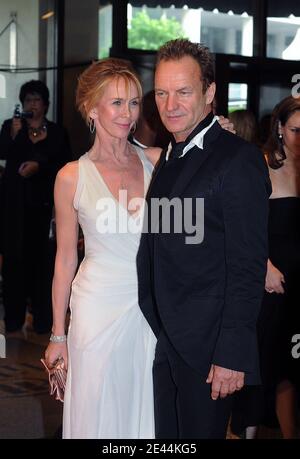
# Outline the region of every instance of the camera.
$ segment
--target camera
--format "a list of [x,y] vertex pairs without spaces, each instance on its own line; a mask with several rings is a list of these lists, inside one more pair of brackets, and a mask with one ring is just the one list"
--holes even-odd
[[15,107],[13,117],[16,118],[26,119],[27,118],[31,118],[33,117],[33,113],[31,112],[22,111],[20,108],[20,104],[16,104]]

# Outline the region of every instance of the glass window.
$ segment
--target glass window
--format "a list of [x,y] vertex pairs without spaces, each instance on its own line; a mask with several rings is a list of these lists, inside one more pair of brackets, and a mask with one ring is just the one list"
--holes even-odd
[[239,109],[247,109],[247,103],[248,85],[244,83],[229,83],[228,105],[228,111],[229,113]]
[[112,5],[106,1],[102,3],[100,0],[99,9],[99,46],[98,55],[99,59],[104,58],[109,56],[110,49],[112,45]]
[[300,23],[299,6],[295,5],[298,3],[290,0],[286,0],[284,4],[276,5],[276,2],[269,2],[267,22],[267,57],[278,58],[288,60],[300,60]]
[[0,119],[1,126],[4,120],[12,116],[15,104],[19,102],[18,96],[21,85],[30,79],[42,79],[47,85],[50,92],[50,105],[47,117],[54,120],[56,112],[56,71],[53,67],[57,66],[56,45],[57,36],[55,0],[26,0],[26,2],[19,0],[14,1],[13,8],[10,0],[1,0],[0,7]]
[[282,87],[276,84],[265,84],[260,87],[259,113],[260,118],[261,117],[267,114],[270,114],[274,108],[275,104],[284,98],[290,95],[290,88]]
[[201,42],[208,46],[212,52],[216,52],[228,54],[238,54],[248,56],[252,56],[253,41],[253,18],[246,11],[241,14],[236,14],[231,9],[227,12],[221,12],[216,8],[211,11],[205,10],[201,7],[201,2],[199,2],[199,8],[189,8],[185,6],[181,8],[176,8],[172,5],[166,9],[160,6],[153,8],[145,5],[141,7],[136,7],[128,2],[128,47],[131,48],[147,50],[155,50],[165,42],[171,39],[182,37],[188,38],[194,42]]

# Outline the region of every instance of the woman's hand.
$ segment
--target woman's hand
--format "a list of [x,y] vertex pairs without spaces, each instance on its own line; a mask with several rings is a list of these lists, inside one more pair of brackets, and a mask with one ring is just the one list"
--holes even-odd
[[39,170],[39,163],[36,161],[25,161],[27,162],[23,162],[19,168],[18,172],[22,177],[26,178],[31,177],[31,176],[36,174]]
[[269,293],[279,293],[283,294],[284,292],[283,283],[285,282],[284,275],[272,264],[270,260],[268,260],[267,271],[265,283],[265,290]]
[[220,125],[223,129],[227,130],[232,133],[235,134],[236,134],[236,132],[234,128],[234,124],[227,118],[226,118],[222,115],[218,115],[218,121]]
[[45,352],[45,361],[49,368],[53,367],[55,365],[56,361],[62,358],[64,360],[64,364],[67,371],[68,365],[68,357],[67,346],[67,342],[65,341],[66,342],[58,343],[50,342]]

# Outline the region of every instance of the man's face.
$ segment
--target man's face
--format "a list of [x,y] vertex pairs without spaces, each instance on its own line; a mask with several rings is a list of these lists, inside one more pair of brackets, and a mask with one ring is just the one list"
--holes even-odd
[[215,83],[211,84],[204,94],[201,70],[196,60],[189,56],[185,56],[179,60],[161,61],[156,68],[155,77],[155,96],[157,105],[161,119],[166,128],[173,134],[177,142],[184,141],[191,132],[199,123],[211,110],[211,103],[214,97],[215,91]]

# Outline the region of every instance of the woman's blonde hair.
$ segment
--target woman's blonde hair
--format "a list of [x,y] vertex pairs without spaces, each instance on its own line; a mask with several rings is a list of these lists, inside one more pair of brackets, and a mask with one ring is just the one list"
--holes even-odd
[[131,82],[136,86],[140,100],[142,97],[142,87],[139,79],[129,62],[121,59],[113,58],[109,58],[94,62],[79,76],[76,94],[76,105],[83,118],[88,124],[90,111],[96,106],[99,99],[103,94],[106,86],[114,80],[124,79],[127,91],[128,90]]

